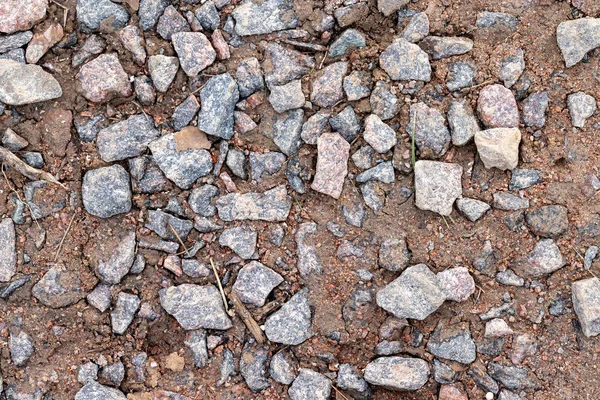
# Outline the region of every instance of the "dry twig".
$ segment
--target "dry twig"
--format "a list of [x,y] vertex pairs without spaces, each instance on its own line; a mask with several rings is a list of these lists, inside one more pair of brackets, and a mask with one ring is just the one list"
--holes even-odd
[[225,309],[228,314],[231,315],[229,309],[227,301],[221,282],[217,271],[213,261],[212,256],[210,259],[210,263],[217,282],[217,284],[221,294]]
[[342,392],[333,385],[331,385],[331,386],[337,394],[338,394],[345,400],[349,400]]
[[260,328],[258,324],[249,311],[248,311],[234,291],[231,291],[229,295],[235,310],[247,327],[255,339],[259,344],[264,344],[266,341],[266,339],[263,332]]
[[[168,224],[171,230],[174,234],[185,251],[185,252],[188,256],[190,255],[189,252],[181,238],[177,232],[169,222]],[[212,260],[211,261],[212,263]]]
[[55,262],[57,261],[61,251],[63,245],[67,235],[71,228],[73,222],[76,216],[75,212],[71,218],[69,223],[59,244],[59,245],[55,254],[54,261]]
[[62,184],[52,175],[47,172],[31,167],[6,148],[0,146],[0,163],[3,163],[12,168],[23,175],[32,180],[45,180],[60,186],[66,190],[67,188]]

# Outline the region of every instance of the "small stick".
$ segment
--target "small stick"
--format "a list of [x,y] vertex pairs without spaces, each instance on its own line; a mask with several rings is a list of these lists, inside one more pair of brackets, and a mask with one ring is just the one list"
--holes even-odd
[[232,290],[229,294],[229,296],[236,312],[240,317],[243,321],[255,339],[259,344],[264,344],[266,341],[266,339],[263,332],[256,321],[240,300],[236,293]]
[[452,223],[455,224],[456,224],[454,220],[450,214],[449,216],[448,216]]
[[334,391],[337,393],[344,399],[347,400],[349,400],[344,394],[333,385],[330,386],[334,389]]
[[445,217],[443,216],[445,215],[441,215],[440,213],[440,215],[445,223],[448,229],[450,228],[450,227]]
[[415,112],[412,130],[411,139],[411,156],[412,168],[414,169],[416,161],[416,153],[415,149],[416,145],[415,142],[416,122],[418,113],[416,109]]
[[169,222],[168,224],[169,226],[172,231],[178,240],[181,245],[184,249],[186,254],[189,256],[190,256],[189,252],[181,238],[173,227]]
[[213,261],[212,256],[210,259],[211,266],[213,270],[222,298],[226,312],[231,316],[224,291],[223,290],[219,276]]
[[0,146],[0,163],[4,163],[8,166],[11,167],[23,175],[32,180],[38,180],[42,179],[60,186],[66,190],[67,188],[62,184],[52,175],[45,171],[34,168],[30,166],[20,159],[13,153],[4,147]]
[[326,51],[326,52],[321,61],[319,66],[319,70],[321,70],[323,67],[324,62],[328,55],[329,49],[329,47]]
[[479,84],[478,84],[468,87],[461,89],[462,92],[466,91],[483,86],[494,82],[494,80],[488,80],[483,82]]
[[55,254],[54,261],[55,262],[57,261],[61,250],[67,235],[70,230],[70,229],[75,218],[76,214],[73,214],[61,240]]

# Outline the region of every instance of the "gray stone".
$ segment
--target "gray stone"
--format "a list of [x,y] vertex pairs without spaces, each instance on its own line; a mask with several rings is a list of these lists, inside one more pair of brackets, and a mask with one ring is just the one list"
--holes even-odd
[[[85,41],[81,48],[73,54],[72,65],[76,67],[82,64],[87,61],[95,55],[99,54],[103,52],[106,46],[106,41],[98,35],[92,34]],[[120,31],[123,32],[128,32],[127,27]],[[145,49],[144,51],[144,59],[145,57]],[[123,45],[128,48],[125,44]],[[123,37],[123,34],[120,35]]]
[[22,155],[24,161],[29,165],[35,168],[36,168],[40,169],[44,167],[45,163],[42,154],[38,152],[27,152]]
[[100,155],[104,161],[109,162],[122,160],[142,154],[146,149],[148,144],[153,140],[159,137],[160,133],[155,129],[153,120],[143,114],[138,114],[130,117],[126,120],[112,125],[99,131],[97,139],[97,145]]
[[136,193],[152,193],[161,192],[169,189],[169,182],[151,156],[141,156],[133,159],[129,159],[129,169],[131,174],[133,190]]
[[240,178],[245,180],[247,178],[246,165],[246,160],[244,152],[241,150],[233,148],[228,151],[226,159],[226,165],[234,175]]
[[483,363],[474,363],[471,367],[467,372],[467,375],[482,389],[487,392],[494,394],[498,393],[499,387],[496,381],[489,376],[486,372],[485,367]]
[[197,330],[189,331],[186,336],[184,343],[190,350],[192,352],[194,365],[198,368],[205,367],[208,363],[209,358],[207,346],[206,336],[206,332],[202,329]]
[[438,277],[423,263],[407,268],[400,276],[380,290],[376,296],[377,305],[399,318],[408,318],[422,320],[439,308],[446,298],[446,296],[442,289]]
[[463,323],[447,326],[440,322],[435,330],[430,337],[427,345],[427,349],[436,356],[441,358],[459,362],[463,364],[469,364],[475,361],[477,356],[475,344],[471,336],[468,323]]
[[475,142],[478,154],[486,169],[495,168],[502,170],[511,170],[517,167],[519,159],[519,145],[521,141],[521,131],[517,128],[496,128],[475,132]]
[[301,131],[304,120],[304,111],[301,109],[296,109],[280,114],[278,114],[273,125],[273,142],[285,155],[290,156],[297,153],[302,143],[301,136]]
[[511,286],[515,286],[519,287],[523,286],[525,282],[524,279],[515,274],[510,268],[505,271],[496,273],[496,281],[502,284]]
[[557,26],[556,32],[558,45],[562,53],[567,68],[572,67],[583,59],[588,52],[600,46],[600,18],[581,18],[562,22]]
[[234,355],[229,349],[225,348],[223,352],[223,358],[220,370],[220,377],[217,382],[217,386],[221,386],[227,382],[231,376],[236,374],[235,368],[236,369],[234,361]]
[[140,26],[144,31],[148,31],[152,29],[157,23],[159,18],[163,13],[169,4],[169,0],[140,0],[138,13],[139,17],[139,22]]
[[549,104],[549,97],[546,91],[530,94],[522,103],[522,120],[525,125],[534,128],[541,128],[545,125],[546,119],[545,113]]
[[169,5],[159,19],[156,30],[161,37],[166,40],[171,40],[172,36],[174,33],[191,31],[191,29],[187,21],[177,10],[177,8],[172,5]]
[[543,181],[540,171],[536,170],[526,169],[513,169],[511,179],[509,186],[509,190],[520,190],[528,188]]
[[298,19],[295,13],[292,0],[267,0],[260,2],[256,0],[245,0],[242,4],[236,7],[232,13],[232,15],[236,22],[235,30],[237,34],[242,36],[266,34],[277,31],[296,28],[298,24]]
[[567,104],[571,118],[572,126],[580,128],[584,128],[588,118],[592,116],[597,109],[597,103],[594,97],[583,92],[578,92],[567,95]]
[[256,261],[252,261],[243,267],[239,272],[236,280],[232,288],[242,302],[259,307],[263,306],[268,296],[274,288],[283,282],[283,277],[271,269]]
[[307,290],[305,289],[297,293],[289,300],[277,311],[269,316],[265,322],[265,334],[270,341],[287,345],[298,345],[313,336],[311,311],[308,303]]
[[550,238],[556,238],[568,230],[569,222],[567,215],[567,208],[561,205],[546,205],[526,213],[526,222],[533,234],[541,237]]
[[451,136],[449,131],[445,124],[445,120],[443,116],[437,109],[429,107],[423,103],[418,103],[410,105],[410,119],[407,126],[408,135],[414,138],[415,143],[423,158],[439,158],[444,155],[450,146]]
[[268,365],[269,353],[269,348],[264,345],[259,345],[252,339],[244,345],[241,356],[239,366],[240,372],[246,383],[251,390],[256,393],[263,391],[270,386],[269,379]]
[[353,142],[359,134],[361,127],[354,110],[349,104],[340,112],[336,115],[330,118],[329,122],[333,130],[337,132],[349,143]]
[[25,196],[25,200],[32,215],[36,219],[44,218],[63,209],[66,204],[66,199],[62,196],[56,196],[54,199],[49,193],[54,194],[52,185],[47,181],[34,181],[26,183],[23,187],[23,191]]
[[347,224],[360,228],[362,227],[367,217],[366,211],[367,211],[363,204],[360,202],[354,202],[349,205],[342,205],[342,214]]
[[205,35],[199,32],[180,32],[172,34],[172,40],[173,46],[179,58],[180,65],[186,74],[191,77],[195,77],[203,70],[212,64],[216,58],[216,52]]
[[82,186],[82,198],[84,206],[87,212],[101,218],[109,218],[115,215],[129,212],[132,206],[130,180],[129,175],[125,169],[119,165],[114,165],[87,171],[84,176]]
[[213,0],[209,0],[200,7],[195,11],[195,17],[202,27],[204,29],[208,31],[214,31],[219,27],[220,23],[220,16],[218,11]]
[[493,204],[494,208],[506,211],[512,211],[529,208],[529,199],[520,197],[511,193],[507,192],[497,192],[493,194]]
[[505,87],[510,88],[516,83],[521,76],[525,68],[524,54],[523,50],[519,48],[514,55],[508,56],[502,59],[501,71],[500,72],[500,77],[503,81]]
[[584,257],[584,267],[587,271],[588,270],[590,269],[594,260],[597,256],[600,249],[596,246],[592,245],[586,251]]
[[600,332],[600,280],[595,277],[572,282],[572,297],[573,307],[578,318],[583,332],[586,337],[597,336]]
[[378,181],[384,183],[390,183],[394,182],[395,178],[394,169],[391,161],[386,161],[380,163],[373,167],[360,173],[360,174],[356,176],[356,182],[361,183],[372,181]]
[[428,16],[425,12],[419,12],[414,14],[409,22],[406,26],[402,34],[403,38],[412,43],[416,43],[420,41],[429,35],[430,28]]
[[485,86],[480,92],[477,103],[477,109],[479,117],[485,126],[489,128],[498,128],[505,127],[507,128],[518,127],[519,123],[519,116],[516,101],[512,92],[504,86],[497,84]]
[[108,28],[115,30],[123,28],[129,20],[129,14],[124,7],[114,3],[109,0],[77,0],[76,13],[78,27],[82,32],[87,33],[102,31]]
[[221,197],[217,200],[216,205],[218,210],[219,218],[224,221],[243,220],[285,221],[290,211],[292,201],[291,197],[287,195],[287,191],[285,185],[280,185],[261,194],[252,192],[243,194],[237,193],[232,193]]
[[16,247],[16,238],[14,224],[10,218],[5,218],[0,223],[0,282],[9,282],[14,275],[16,271],[17,258]]
[[247,259],[252,258],[256,250],[256,246],[258,234],[253,228],[245,227],[235,227],[226,229],[223,231],[219,238],[219,245],[228,247],[243,259]]
[[294,80],[284,85],[280,86],[274,85],[270,87],[269,101],[273,108],[278,113],[282,113],[286,111],[303,107],[305,103],[305,97],[302,91],[301,82],[300,80]]
[[341,33],[339,37],[332,43],[329,49],[329,57],[335,58],[346,55],[347,53],[356,49],[362,48],[366,47],[366,41],[364,35],[355,29],[350,28]]
[[475,199],[463,197],[456,200],[456,205],[459,211],[468,219],[472,222],[476,222],[478,220],[492,208],[486,202]]
[[[186,219],[181,219],[173,216],[160,210],[149,210],[147,219],[144,227],[151,230],[163,239],[173,241],[177,241],[180,239],[186,239],[193,226],[192,222]],[[177,232],[177,236],[173,231]]]
[[338,389],[342,390],[357,400],[367,400],[371,398],[372,394],[372,390],[364,379],[359,374],[353,366],[349,364],[340,364],[337,379],[337,385]]
[[385,204],[385,192],[383,188],[375,181],[369,181],[360,186],[361,193],[365,202],[365,204],[375,212],[375,214],[378,214]]
[[194,259],[183,259],[181,268],[184,273],[188,276],[193,278],[197,278],[206,277],[210,276],[212,272],[206,265]]
[[81,67],[76,77],[79,80],[84,97],[90,101],[98,103],[103,103],[115,97],[127,97],[131,95],[132,91],[129,77],[122,67],[116,53],[107,53],[99,56]]
[[411,253],[407,246],[406,240],[403,238],[400,239],[396,238],[387,238],[380,245],[378,253],[379,266],[390,271],[396,272],[404,270],[409,264]]
[[98,376],[98,372],[99,368],[98,365],[90,361],[82,365],[81,365],[78,371],[77,378],[78,382],[84,385],[91,383],[97,380]]
[[331,390],[331,381],[325,376],[315,371],[305,368],[301,368],[297,377],[289,388],[288,393],[291,400],[326,400],[330,398]]
[[418,208],[435,212],[446,216],[451,214],[454,201],[462,195],[462,185],[461,181],[462,173],[462,167],[457,164],[446,163],[433,161],[420,160],[415,163],[415,203]]
[[355,101],[367,97],[371,94],[372,78],[368,72],[364,71],[352,71],[349,75],[344,78],[343,83],[343,87],[348,101]]
[[566,265],[566,261],[562,255],[559,248],[552,239],[542,239],[535,244],[534,248],[528,256],[527,261],[526,272],[531,276],[537,277],[546,275],[556,271]]
[[285,349],[276,353],[272,358],[270,364],[270,376],[277,382],[286,385],[288,385],[292,383],[296,377],[297,372],[299,368],[297,360],[291,351]]
[[117,362],[107,365],[103,367],[100,373],[100,381],[110,386],[116,387],[120,386],[125,377],[125,368],[121,360],[118,360]]
[[451,57],[452,56],[461,55],[471,51],[473,47],[473,42],[471,39],[463,37],[451,37],[429,36],[419,42],[419,46],[425,51],[431,55],[434,60]]
[[32,295],[40,301],[44,305],[53,308],[60,308],[68,306],[77,302],[82,299],[85,295],[78,275],[65,269],[64,267],[55,265],[49,269],[39,281],[32,287]]
[[198,128],[205,133],[225,139],[231,139],[234,133],[233,131],[234,121],[233,113],[235,106],[239,99],[239,93],[237,85],[234,79],[228,73],[223,74],[211,77],[204,87],[200,92],[202,108],[198,115]]
[[273,175],[281,170],[286,160],[286,158],[284,154],[277,152],[258,153],[252,152],[249,155],[249,161],[252,181],[261,182],[263,175]]
[[25,32],[20,32],[10,35],[0,37],[0,53],[5,53],[9,51],[14,49],[19,48],[30,42],[33,37],[33,34],[30,30]]
[[107,310],[110,306],[111,298],[110,290],[110,286],[106,284],[100,283],[88,294],[86,298],[89,304],[97,309],[102,313]]
[[484,337],[489,338],[496,338],[506,336],[513,334],[513,331],[503,319],[499,318],[496,318],[491,320],[486,323]]
[[0,59],[0,81],[7,83],[0,86],[0,102],[9,105],[17,106],[41,102],[58,98],[62,96],[62,89],[60,85],[52,75],[46,72],[38,65],[23,64],[9,59]]
[[363,136],[365,140],[373,149],[379,153],[384,153],[390,150],[394,146],[396,145],[397,139],[394,130],[384,123],[381,120],[377,115],[371,114],[365,119]]
[[212,199],[219,194],[219,190],[216,186],[210,185],[203,185],[194,189],[193,189],[188,199],[188,202],[193,212],[202,216],[207,217],[211,217],[215,215],[217,210],[213,204]]
[[371,168],[373,165],[373,159],[375,152],[373,148],[369,146],[363,146],[357,150],[352,156],[352,160],[357,168],[361,170],[365,170]]
[[417,45],[409,42],[403,38],[398,38],[381,53],[379,60],[380,65],[390,77],[393,80],[416,80],[429,82],[431,78],[431,68],[428,55]]
[[387,17],[406,6],[411,0],[377,0],[377,9]]
[[170,57],[162,55],[154,55],[149,57],[148,62],[148,69],[154,85],[159,92],[165,93],[175,78],[176,75],[179,68],[179,61],[177,57]]
[[446,87],[451,91],[455,91],[475,85],[476,72],[476,68],[473,63],[469,62],[458,61],[450,64],[448,70],[448,74],[446,78]]
[[30,335],[18,327],[9,327],[9,336],[8,347],[10,351],[11,358],[15,366],[22,368],[33,355],[35,350],[34,347],[34,342]]
[[476,26],[479,28],[487,28],[504,25],[508,27],[509,29],[513,30],[518,26],[519,22],[517,18],[509,14],[500,12],[483,11],[477,14]]
[[110,256],[107,260],[99,260],[97,268],[97,273],[105,283],[112,284],[114,285],[120,283],[121,279],[128,273],[135,259],[136,239],[135,231],[132,231],[125,234],[119,241],[117,246]]
[[343,98],[343,79],[346,74],[348,66],[348,62],[336,62],[325,67],[316,78],[312,81],[311,102],[321,107],[328,107],[333,105]]
[[202,286],[191,284],[182,284],[178,286],[174,286],[159,290],[160,302],[164,310],[174,317],[185,330],[196,330],[200,328],[210,329],[225,330],[230,328],[232,324],[224,308],[223,301],[217,288],[211,285]]
[[348,2],[349,5],[336,8],[334,12],[335,19],[337,20],[337,24],[342,28],[344,28],[362,20],[363,20],[368,16],[369,12],[368,6],[366,2],[362,2],[354,3]]
[[240,97],[245,98],[256,92],[264,89],[264,81],[259,62],[254,56],[241,61],[236,71],[236,78],[238,85]]
[[490,362],[487,367],[489,375],[494,379],[498,381],[507,388],[520,390],[529,389],[536,389],[540,387],[540,385],[537,378],[526,369],[512,366],[505,366],[494,362]]
[[117,300],[114,310],[110,314],[113,334],[123,335],[133,320],[136,313],[140,305],[140,299],[136,295],[123,292],[119,292]]
[[96,382],[89,382],[79,390],[75,396],[75,400],[127,400],[126,396],[119,390],[102,385]]
[[499,394],[497,398],[497,400],[521,400],[522,398],[518,395],[513,392],[506,389],[502,389]]
[[274,85],[279,86],[287,83],[293,80],[301,78],[312,70],[316,66],[314,57],[303,54],[297,51],[286,48],[274,42],[270,42],[264,45],[265,51],[265,60],[263,63],[263,67],[265,74],[265,79],[269,87]]
[[297,265],[299,272],[302,277],[307,277],[314,273],[315,274],[319,274],[322,270],[321,261],[315,247],[307,242],[307,236],[317,234],[317,225],[313,222],[305,222],[300,224],[295,235],[295,239],[297,246],[297,254],[298,258]]
[[206,150],[189,149],[182,151],[177,151],[177,143],[173,133],[162,136],[148,145],[152,153],[153,159],[163,172],[167,178],[183,189],[189,189],[197,179],[208,174],[213,169],[211,154]]
[[85,118],[81,119],[77,118],[74,119],[74,123],[78,134],[81,140],[86,143],[92,142],[96,137],[100,129],[100,124],[106,120],[102,114],[97,115],[89,118]]
[[175,109],[172,116],[173,124],[173,128],[178,131],[189,125],[193,119],[200,108],[200,104],[194,95],[190,95]]
[[433,373],[435,381],[442,384],[447,384],[455,382],[457,379],[459,374],[458,371],[453,370],[451,366],[441,361],[434,357],[433,364]]
[[330,196],[336,199],[340,197],[348,170],[347,165],[350,149],[350,145],[339,133],[323,133],[317,141],[318,154],[315,177],[311,186],[312,189]]
[[445,270],[437,274],[440,287],[445,294],[447,300],[459,302],[466,301],[475,291],[475,283],[468,269],[464,267],[453,267]]
[[361,247],[347,240],[342,240],[341,244],[338,247],[336,254],[336,258],[343,259],[349,257],[355,257],[360,258],[364,257],[364,253]]
[[428,381],[430,374],[430,368],[427,362],[418,358],[409,358],[393,356],[394,357],[381,357],[374,360],[367,364],[364,373],[364,379],[370,384],[391,390],[408,391],[415,391],[421,388]]
[[4,147],[12,152],[17,152],[23,149],[29,144],[27,140],[18,135],[11,129],[7,128],[4,135],[2,137],[2,143],[3,147]]
[[151,105],[155,103],[156,97],[156,93],[152,81],[149,77],[145,75],[136,76],[134,80],[134,90],[137,98],[141,104],[146,105]]

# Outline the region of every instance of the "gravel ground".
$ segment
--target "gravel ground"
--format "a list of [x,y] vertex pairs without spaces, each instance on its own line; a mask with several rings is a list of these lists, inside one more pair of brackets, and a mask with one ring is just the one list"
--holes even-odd
[[600,349],[599,206],[600,58],[600,3],[593,0],[413,0],[329,1],[296,0],[0,0],[0,12],[0,270],[0,399],[148,400],[153,399],[453,399],[597,399],[600,395],[597,354]]

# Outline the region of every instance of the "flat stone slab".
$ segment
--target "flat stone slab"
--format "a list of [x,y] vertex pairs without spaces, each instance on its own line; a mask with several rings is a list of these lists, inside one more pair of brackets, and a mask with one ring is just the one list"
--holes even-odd
[[406,391],[416,391],[426,384],[430,375],[430,368],[428,363],[424,360],[418,358],[394,357],[380,357],[367,364],[364,373],[364,379],[370,384],[391,390]]
[[38,65],[23,64],[9,59],[0,59],[0,92],[0,103],[16,106],[42,102],[58,98],[62,96],[62,89],[59,83],[51,74],[46,72]]
[[446,216],[451,214],[454,202],[462,193],[462,186],[461,179],[463,171],[461,165],[434,161],[420,160],[415,163],[415,203],[418,208],[435,212]]
[[339,133],[334,132],[332,133],[324,133],[318,138],[317,143],[318,153],[316,171],[314,179],[311,188],[316,191],[330,196],[336,199],[340,197],[348,170],[347,165],[349,157],[350,145]]
[[219,217],[222,221],[245,220],[261,220],[273,222],[276,221],[285,221],[291,208],[292,200],[288,195],[285,185],[280,185],[261,194],[253,192],[244,194],[236,193],[228,194],[219,198],[216,203]]

